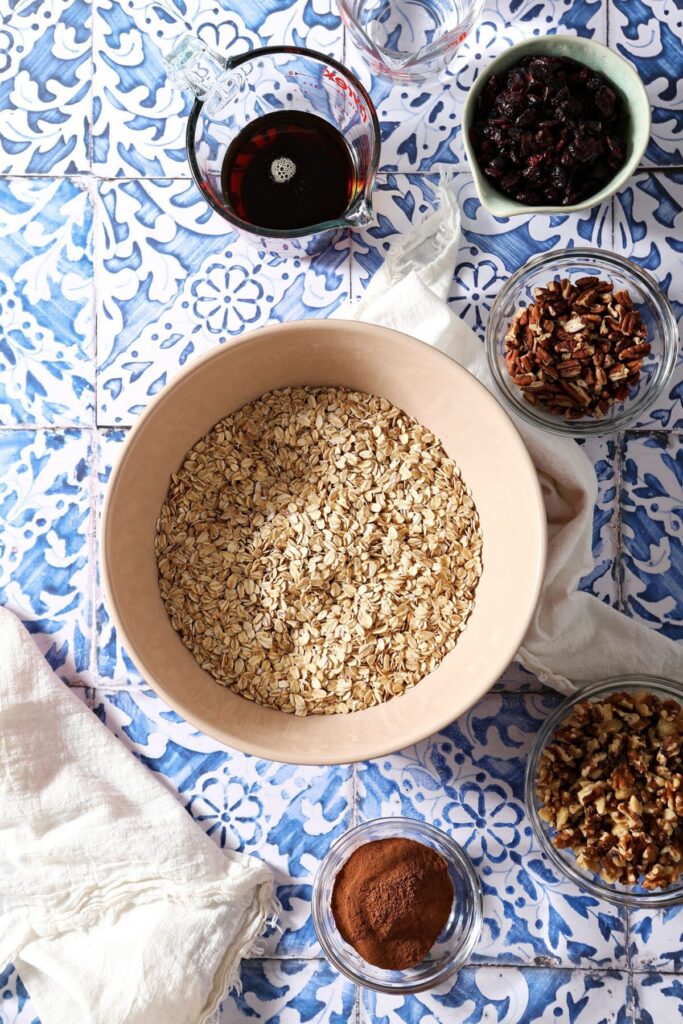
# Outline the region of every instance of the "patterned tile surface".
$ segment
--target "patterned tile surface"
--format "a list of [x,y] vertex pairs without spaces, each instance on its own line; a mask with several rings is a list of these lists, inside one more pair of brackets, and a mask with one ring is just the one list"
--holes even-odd
[[85,0],[60,0],[59,4],[38,0],[6,0],[0,11],[0,174],[72,174],[89,170],[91,114],[91,4]]
[[673,639],[683,639],[683,452],[681,435],[659,433],[646,436],[627,434],[624,440],[621,499],[623,542],[623,592],[626,605],[629,611]]
[[[540,723],[558,699],[518,666],[510,666],[489,696],[444,732],[409,750],[353,768],[299,769],[260,760],[223,747],[186,724],[150,691],[117,640],[103,597],[95,558],[102,498],[127,432],[151,398],[193,357],[267,322],[326,315],[360,294],[402,232],[433,210],[438,171],[450,170],[463,215],[463,236],[448,302],[482,336],[489,308],[504,280],[534,253],[575,244],[602,246],[630,257],[658,278],[683,328],[683,17],[678,0],[488,0],[479,24],[440,81],[417,87],[394,86],[370,74],[341,27],[335,0],[62,0],[7,0],[0,12],[0,602],[19,612],[52,665],[131,751],[161,778],[218,845],[248,850],[273,865],[283,909],[282,930],[267,935],[262,956],[242,965],[242,992],[225,1000],[219,1024],[533,1024],[667,1024],[683,1018],[683,911],[624,914],[558,879],[536,847],[522,803],[525,755]],[[311,261],[285,261],[252,248],[204,204],[189,178],[183,138],[189,99],[169,87],[161,57],[188,28],[225,53],[279,41],[307,45],[346,60],[370,87],[382,125],[382,170],[376,188],[377,223]],[[570,32],[607,42],[636,66],[652,100],[654,125],[644,166],[613,201],[583,214],[495,220],[478,204],[462,149],[460,122],[466,91],[491,58],[517,40],[546,32]],[[308,912],[312,878],[330,843],[355,820],[385,813],[412,815],[436,822],[460,840],[472,857],[485,889],[485,927],[473,960],[446,989],[398,1000],[357,991],[322,960]],[[683,357],[672,380],[634,430],[585,444],[600,483],[593,538],[594,567],[581,586],[683,643],[683,464]],[[39,1024],[17,972],[0,964],[0,1024]]]
[[[614,250],[628,257],[652,274],[668,296],[678,324],[679,336],[683,330],[683,246],[681,242],[683,227],[683,171],[654,174],[642,172],[636,175],[630,185],[614,199]],[[677,364],[669,385],[636,427],[676,430],[683,426],[683,356],[679,348]]]
[[679,1024],[683,1017],[683,983],[680,977],[664,974],[651,973],[644,975],[636,975],[634,989],[634,1024],[658,1024],[662,1022],[669,1024]]
[[551,1024],[626,1024],[629,1019],[630,989],[628,975],[614,971],[600,973],[563,970],[500,969],[491,967],[465,969],[457,975],[454,985],[416,996],[396,999],[368,992],[363,994],[361,1024],[441,1024],[446,1021],[488,1024]]
[[35,424],[88,425],[94,424],[95,392],[92,244],[92,203],[84,180],[30,177],[0,180],[0,424]]

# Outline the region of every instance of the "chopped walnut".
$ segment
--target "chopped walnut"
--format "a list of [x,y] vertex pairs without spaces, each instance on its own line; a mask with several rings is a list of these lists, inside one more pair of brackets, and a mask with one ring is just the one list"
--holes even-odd
[[559,849],[572,849],[580,866],[597,874],[607,882],[641,886],[646,890],[663,889],[683,875],[683,754],[680,747],[683,734],[683,706],[673,699],[663,700],[649,692],[617,692],[603,699],[581,701],[568,715],[541,754],[536,792],[541,804],[539,816],[556,831],[551,841]]

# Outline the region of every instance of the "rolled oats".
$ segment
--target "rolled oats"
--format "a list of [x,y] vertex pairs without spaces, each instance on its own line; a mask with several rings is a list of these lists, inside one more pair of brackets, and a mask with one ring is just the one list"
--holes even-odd
[[201,666],[219,682],[247,698],[296,715],[344,713],[370,707],[401,693],[432,671],[454,646],[470,615],[481,570],[482,541],[478,514],[459,470],[432,433],[383,398],[334,387],[281,389],[264,395],[221,421],[191,449],[172,481],[158,520],[155,546],[161,594],[173,626]]

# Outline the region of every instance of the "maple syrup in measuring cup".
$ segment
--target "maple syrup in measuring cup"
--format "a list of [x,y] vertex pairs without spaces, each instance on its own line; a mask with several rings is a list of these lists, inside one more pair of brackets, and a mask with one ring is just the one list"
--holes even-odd
[[318,252],[336,238],[342,229],[364,226],[373,220],[370,196],[379,158],[380,141],[377,117],[369,96],[351,73],[330,58],[310,50],[293,47],[266,47],[231,58],[221,57],[192,36],[183,37],[165,61],[174,82],[195,92],[195,101],[187,125],[187,151],[193,175],[205,198],[224,218],[268,251],[297,254]]
[[355,170],[352,156],[340,132],[321,117],[304,111],[277,111],[258,118],[240,133],[228,149],[223,166],[222,177],[223,193],[230,208],[245,222],[279,230],[298,230],[342,218],[356,189]]

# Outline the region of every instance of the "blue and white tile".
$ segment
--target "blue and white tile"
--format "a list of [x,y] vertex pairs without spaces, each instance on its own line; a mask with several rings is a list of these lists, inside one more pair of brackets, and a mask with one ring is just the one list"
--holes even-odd
[[333,0],[302,0],[296,3],[277,2],[255,3],[251,0],[169,0],[165,3],[140,4],[140,0],[94,0],[94,89],[93,168],[103,176],[190,176],[185,150],[185,125],[191,106],[190,97],[176,90],[166,76],[162,58],[170,52],[179,36],[187,32],[198,34],[207,45],[226,55],[269,45],[300,45],[342,57],[342,31]]
[[645,163],[657,166],[679,165],[683,163],[683,10],[679,0],[610,0],[609,45],[633,64],[645,85],[652,107],[653,124],[650,143],[646,152]]
[[242,965],[240,977],[242,988],[240,995],[232,994],[222,1005],[218,1024],[347,1024],[354,1019],[356,991],[354,986],[330,967],[325,961],[305,960],[247,960]]
[[41,1024],[32,1008],[30,997],[15,969],[11,964],[0,971],[0,1024]]
[[0,604],[15,612],[24,622],[52,667],[69,683],[89,682],[91,668],[93,588],[93,540],[91,498],[91,467],[92,449],[90,432],[71,428],[63,430],[0,429]]
[[621,496],[623,597],[628,613],[642,620],[655,630],[675,640],[683,640],[683,435],[660,432],[644,435],[627,433],[624,440]]
[[392,83],[389,79],[372,74],[362,55],[346,32],[346,61],[369,90],[376,107],[382,135],[381,169],[388,171],[430,171],[454,166],[460,170],[466,167],[461,137],[462,113],[467,94],[476,77],[485,70],[490,61],[510,46],[533,35],[560,32],[587,36],[604,42],[606,37],[605,6],[597,0],[516,0],[488,0],[479,22],[440,79],[421,84]]
[[[496,219],[480,205],[470,174],[458,173],[453,175],[449,186],[457,197],[462,217],[462,237],[449,298],[451,309],[468,323],[482,340],[489,311],[497,293],[510,275],[536,253],[579,244],[601,246],[610,244],[612,228],[610,204],[605,204],[583,214],[565,214],[551,217],[529,216],[506,220]],[[412,225],[428,217],[435,207],[438,175],[388,174],[379,177],[374,195],[377,224],[369,229],[352,233],[352,289],[354,298],[361,293],[394,245]]]
[[[98,680],[108,686],[144,686],[145,682],[132,660],[118,640],[117,631],[108,610],[103,589],[98,556],[96,568],[96,609],[95,613],[96,631],[96,664]],[[101,516],[107,488],[113,469],[121,454],[128,430],[119,428],[100,429],[97,434],[96,471],[96,535],[98,550],[101,539]]]
[[348,239],[342,238],[335,246],[310,259],[291,259],[264,253],[236,233],[207,204],[192,182],[163,179],[104,183],[100,186],[96,254],[96,273],[98,288],[98,425],[129,426],[150,400],[192,357],[266,323],[331,314],[348,296]]
[[683,1018],[683,979],[670,975],[654,973],[634,975],[634,1024],[679,1024]]
[[228,748],[193,728],[167,707],[152,691],[131,689],[108,692],[99,688],[94,695],[95,713],[141,761],[167,784],[202,828],[224,849],[245,851],[262,858],[272,867],[282,908],[278,930],[272,930],[261,944],[265,955],[314,956],[320,953],[310,916],[311,884],[318,864],[336,838],[351,826],[353,788],[351,767],[343,766],[317,768],[286,765],[250,756]]
[[71,174],[88,171],[89,166],[91,95],[91,4],[85,0],[62,0],[58,3],[22,2],[12,0],[4,4],[0,18],[0,174]]
[[506,964],[573,967],[620,966],[625,963],[625,915],[610,905],[584,893],[561,878],[540,851],[525,812],[523,790],[526,757],[540,725],[561,698],[547,690],[540,694],[491,693],[444,732],[397,754],[372,761],[358,768],[358,811],[361,820],[398,814],[430,821],[451,835],[468,853],[480,877],[484,892],[484,929],[473,960]]
[[580,589],[585,590],[611,606],[618,606],[620,599],[619,583],[620,547],[619,520],[619,496],[617,483],[618,465],[618,440],[614,437],[588,438],[583,443],[583,450],[594,466],[598,484],[598,496],[594,511],[592,548],[594,563],[592,571],[579,582]]
[[[683,332],[683,192],[683,170],[663,173],[640,172],[614,200],[614,251],[624,255],[650,273],[667,295],[678,323],[679,337]],[[633,427],[674,430],[683,428],[683,356],[679,342],[678,360],[671,380],[663,393]]]
[[394,997],[362,991],[360,1024],[444,1024],[449,1021],[465,1024],[563,1024],[630,1024],[630,989],[627,974],[615,971],[593,972],[564,970],[482,967],[468,967],[459,972],[452,985],[414,996]]
[[662,971],[683,974],[683,907],[676,906],[656,911],[644,910],[630,910],[630,932],[629,953],[632,969],[636,971]]
[[92,207],[90,195],[82,180],[43,178],[13,178],[0,180],[0,424],[87,425],[94,423],[95,369],[94,304],[92,254]]

